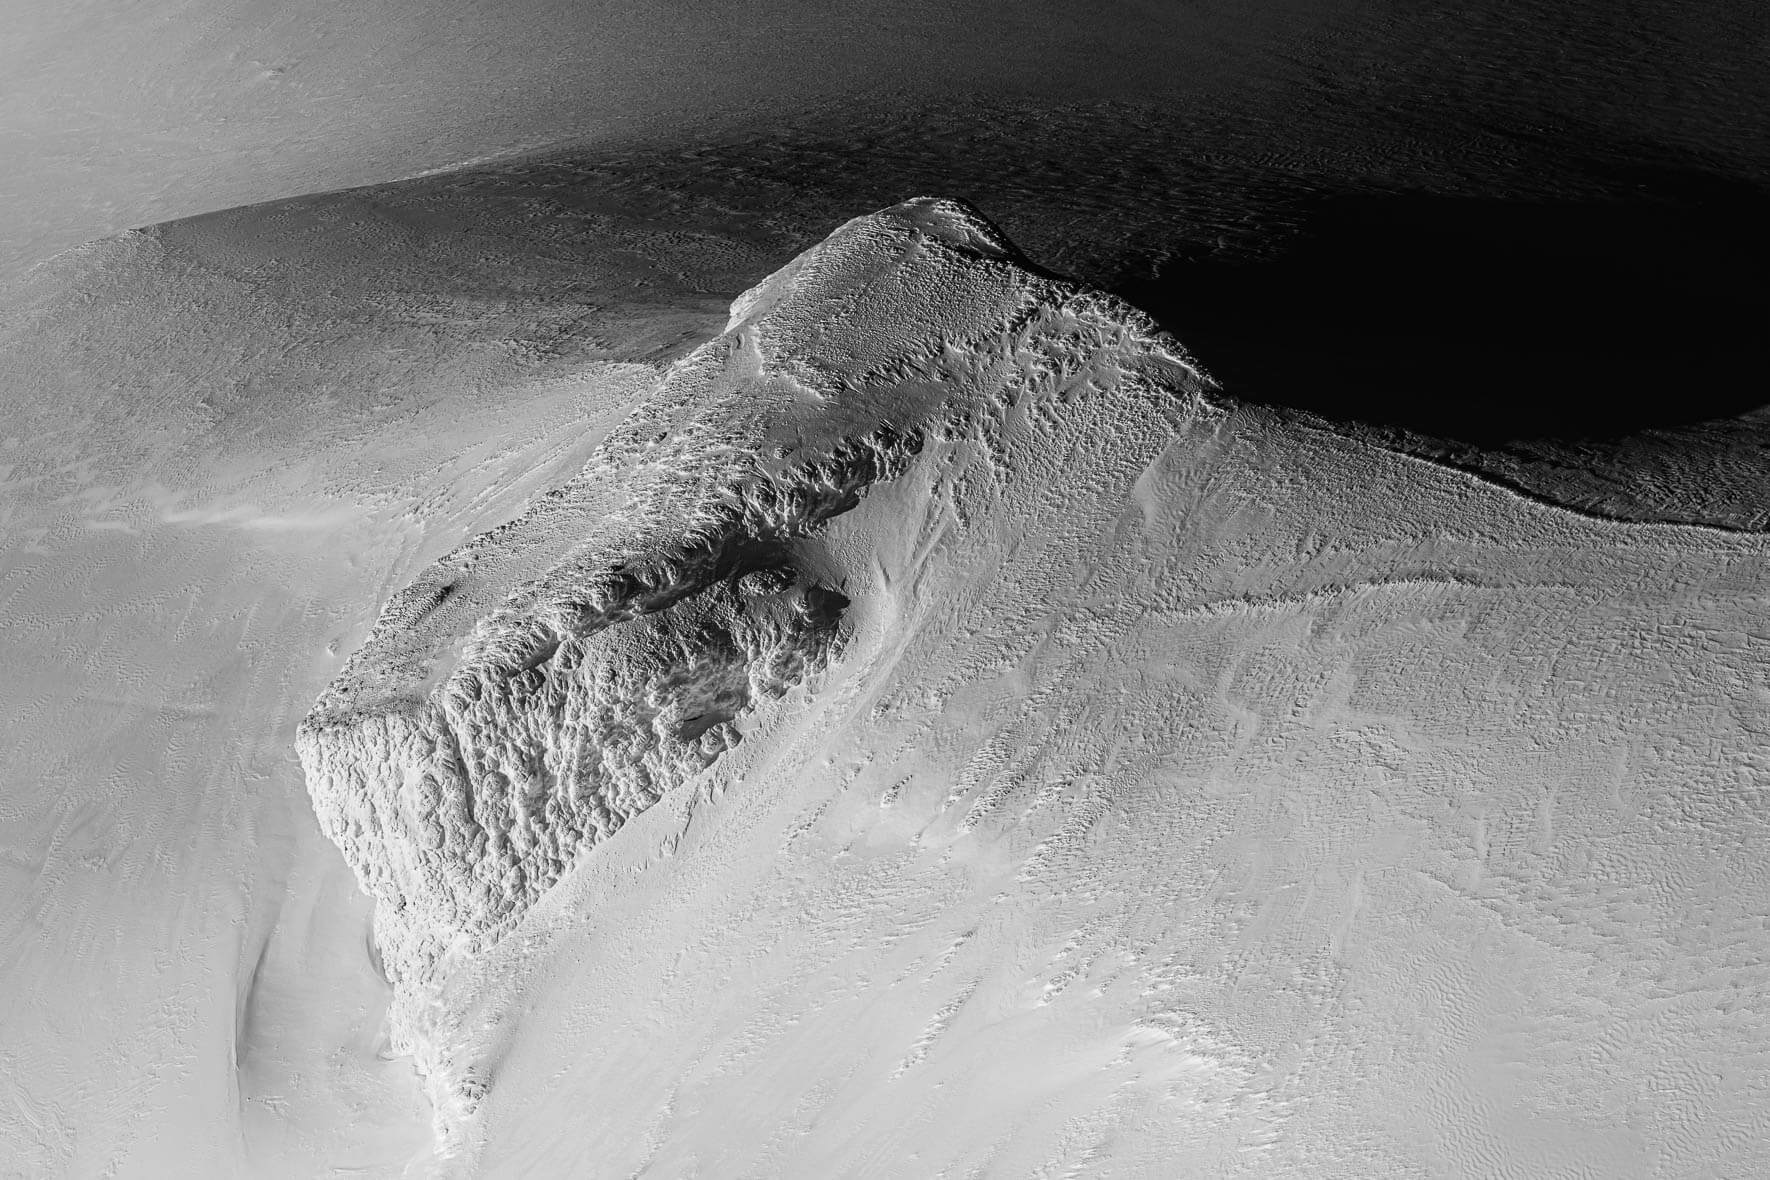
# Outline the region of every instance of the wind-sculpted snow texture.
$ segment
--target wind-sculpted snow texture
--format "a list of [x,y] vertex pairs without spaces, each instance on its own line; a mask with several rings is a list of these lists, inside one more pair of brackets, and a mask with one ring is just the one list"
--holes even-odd
[[578,477],[542,497],[521,517],[464,545],[399,594],[300,730],[299,749],[322,824],[377,901],[377,934],[392,978],[421,984],[449,951],[472,954],[494,941],[586,851],[721,756],[739,737],[737,722],[756,701],[780,696],[824,668],[840,642],[844,593],[821,578],[818,528],[904,469],[930,431],[950,431],[976,408],[1001,409],[1098,364],[1178,410],[1204,385],[1174,345],[1125,305],[1036,275],[985,221],[952,202],[921,200],[852,223],[737,301],[727,331],[671,369],[647,405],[606,440]]
[[396,600],[302,729],[302,753],[322,823],[376,897],[380,939],[397,985],[393,1037],[427,1076],[444,1164],[464,1175],[1275,1177],[1759,1175],[1768,1167],[1763,870],[1763,536],[1743,531],[1619,522],[1550,505],[1445,465],[1219,398],[1182,349],[1124,303],[1042,276],[963,206],[920,200],[850,223],[736,302],[727,331],[676,365],[576,478],[434,567]]

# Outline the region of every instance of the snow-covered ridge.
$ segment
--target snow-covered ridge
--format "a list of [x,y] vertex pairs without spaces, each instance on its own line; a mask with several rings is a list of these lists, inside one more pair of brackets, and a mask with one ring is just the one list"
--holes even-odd
[[[1494,1173],[1631,1172],[1657,1157],[1693,1174],[1744,1174],[1762,1087],[1684,1082],[1766,1042],[1754,1005],[1763,895],[1761,770],[1750,756],[1770,727],[1761,681],[1762,539],[1602,521],[1530,501],[1462,473],[1247,406],[1215,403],[1183,352],[1119,302],[1040,275],[964,207],[925,200],[852,222],[739,300],[728,329],[672,369],[575,477],[434,567],[401,595],[307,723],[300,738],[318,813],[376,899],[394,1041],[426,1078],[443,1175],[1014,1175],[1168,1175],[1178,1159],[1210,1175]],[[1648,1110],[1636,1093],[1645,1078],[1698,1098]]]
[[609,438],[577,477],[537,500],[522,516],[463,545],[398,595],[299,730],[298,746],[319,818],[377,904],[377,934],[390,975],[400,984],[420,983],[450,951],[471,953],[497,939],[592,846],[713,762],[738,738],[733,722],[759,700],[778,696],[824,668],[841,641],[845,599],[814,544],[819,525],[856,505],[873,484],[899,476],[925,443],[1068,387],[1083,367],[1141,374],[1190,405],[1208,384],[1174,343],[1123,302],[1041,276],[978,214],[952,201],[921,199],[851,222],[736,301],[727,331],[670,369],[647,404]]

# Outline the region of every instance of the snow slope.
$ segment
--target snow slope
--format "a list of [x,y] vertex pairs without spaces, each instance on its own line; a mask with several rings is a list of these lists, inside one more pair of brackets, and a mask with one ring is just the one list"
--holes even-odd
[[1763,539],[1754,533],[1602,520],[1526,498],[1469,474],[1220,399],[1180,347],[1122,302],[1039,274],[969,208],[923,199],[854,221],[737,301],[726,332],[677,363],[577,474],[504,525],[444,555],[398,595],[301,728],[300,746],[318,816],[370,893],[394,985],[393,1035],[426,1075],[447,1170],[471,1175],[1686,1176],[1765,1171],[1764,802]]
[[632,351],[625,357],[577,334],[585,310],[484,281],[466,294],[394,264],[346,280],[320,260],[303,272],[292,231],[275,266],[221,236],[174,227],[112,239],[61,257],[0,296],[0,480],[0,603],[4,603],[0,767],[0,1174],[31,1177],[394,1174],[428,1149],[430,1113],[410,1064],[388,1051],[385,984],[370,940],[368,904],[315,822],[292,749],[297,723],[389,591],[469,534],[517,511],[525,496],[573,472],[654,375],[642,357],[683,331],[677,315],[624,310]]

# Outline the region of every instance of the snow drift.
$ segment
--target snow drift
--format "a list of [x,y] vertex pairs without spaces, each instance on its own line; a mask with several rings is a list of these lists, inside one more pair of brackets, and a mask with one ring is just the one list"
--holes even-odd
[[[1125,303],[1042,275],[966,206],[920,199],[850,223],[736,301],[726,331],[675,365],[574,478],[437,563],[396,597],[301,728],[298,745],[320,821],[376,902],[376,933],[396,988],[394,1038],[427,1073],[443,1150],[474,1175],[1125,1175],[1652,1174],[1744,1169],[1763,1088],[1746,1078],[1677,1082],[1701,1063],[1763,1052],[1762,967],[1749,961],[1767,881],[1746,851],[1764,831],[1752,745],[1770,722],[1754,673],[1765,579],[1760,538],[1697,528],[1616,524],[1541,504],[1447,468],[1221,401],[1181,347]],[[1654,1105],[1659,1078],[1702,1104]]]
[[929,431],[954,431],[975,417],[1049,419],[1093,377],[1141,390],[1161,417],[1197,411],[1205,381],[1176,345],[1126,304],[1040,276],[979,216],[955,202],[923,199],[855,221],[735,302],[727,331],[672,368],[646,405],[603,442],[583,472],[511,522],[465,544],[400,593],[301,728],[298,746],[321,822],[377,902],[377,933],[390,975],[401,985],[427,982],[448,952],[471,954],[497,939],[586,851],[721,756],[752,701],[777,697],[822,670],[839,641],[844,597],[814,539],[825,521],[854,507],[873,485],[901,474]]
[[[839,636],[843,594],[818,580],[817,528],[906,467],[927,430],[949,430],[975,410],[1050,415],[1042,400],[1073,380],[1077,364],[1160,385],[1176,410],[1193,406],[1204,383],[1175,346],[1128,306],[1037,276],[984,220],[955,203],[923,199],[853,223],[736,302],[727,332],[672,368],[646,406],[607,439],[577,478],[543,496],[519,518],[461,546],[398,595],[300,730],[299,747],[323,824],[381,905],[377,922],[387,964],[401,980],[423,980],[447,948],[477,949],[521,915],[580,855],[662,794],[712,764],[737,734],[730,724],[754,699],[778,696],[822,668]],[[870,306],[855,315],[854,294],[864,288]]]

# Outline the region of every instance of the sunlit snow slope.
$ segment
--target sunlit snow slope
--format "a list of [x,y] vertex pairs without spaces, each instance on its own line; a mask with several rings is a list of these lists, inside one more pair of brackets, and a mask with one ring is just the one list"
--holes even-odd
[[[411,261],[419,254],[458,280],[472,270],[420,250],[386,221],[341,221],[334,205],[326,218],[280,209],[273,231],[250,213],[125,235],[64,255],[0,294],[0,735],[0,1176],[44,1177],[396,1175],[429,1145],[431,1115],[410,1063],[388,1051],[385,987],[369,935],[369,904],[315,821],[293,750],[296,725],[390,593],[436,557],[574,471],[655,374],[638,360],[681,332],[680,314],[629,301],[599,322],[620,325],[625,355],[582,330],[593,309],[552,292],[543,308],[523,286],[549,275],[539,263],[503,286],[481,275],[457,288]],[[314,239],[345,226],[401,258],[358,246],[353,272]],[[579,296],[620,288],[628,270],[576,266]],[[456,248],[483,253],[483,239],[455,231]]]
[[1125,304],[1041,275],[967,207],[923,199],[850,223],[737,301],[727,331],[678,363],[572,479],[433,565],[397,596],[302,727],[299,743],[317,815],[370,894],[395,993],[394,1035],[429,1081],[441,1147],[461,1174],[525,1176],[1744,1176],[1767,1170],[1763,784],[1765,547],[1755,534],[1595,520],[1370,444],[1222,402],[1179,346]]

